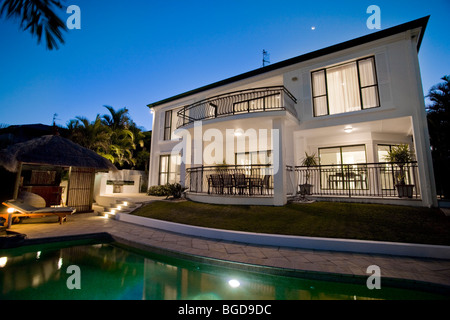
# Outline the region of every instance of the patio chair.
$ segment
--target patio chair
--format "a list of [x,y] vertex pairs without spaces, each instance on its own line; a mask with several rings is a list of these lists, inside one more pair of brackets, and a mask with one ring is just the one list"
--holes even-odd
[[235,184],[235,188],[238,190],[238,194],[243,194],[244,192],[247,188],[247,180],[245,176],[245,174],[235,174],[234,177]]
[[17,200],[9,200],[4,202],[3,201],[3,205],[13,209],[19,213],[9,213],[0,215],[6,219],[6,224],[8,227],[11,226],[13,219],[26,217],[33,218],[39,218],[47,216],[58,216],[58,220],[61,225],[66,219],[67,215],[75,213],[76,209],[69,207],[55,207],[37,208],[31,205],[21,201]]
[[270,183],[271,175],[265,175],[263,179],[261,193],[262,194],[265,189],[267,193],[268,192],[270,188]]
[[223,184],[224,191],[227,191],[228,194],[233,194],[233,190],[234,186],[233,177],[231,174],[224,174],[223,176],[222,174]]
[[211,190],[217,194],[223,194],[224,183],[223,182],[222,176],[218,174],[212,174],[208,180],[208,194],[212,193],[210,192]]
[[259,192],[262,196],[264,192],[264,190],[269,190],[270,188],[270,181],[271,175],[265,175],[262,179],[258,177],[248,178],[250,179],[249,186],[250,194],[254,194],[255,190]]

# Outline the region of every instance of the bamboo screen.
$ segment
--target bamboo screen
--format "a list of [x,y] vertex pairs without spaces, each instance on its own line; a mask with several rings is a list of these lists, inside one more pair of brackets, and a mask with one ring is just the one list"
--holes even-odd
[[84,212],[88,212],[92,211],[93,194],[93,190],[95,174],[95,169],[89,168],[80,168],[72,167],[70,176],[69,180],[69,184],[67,206],[75,208],[78,213]]

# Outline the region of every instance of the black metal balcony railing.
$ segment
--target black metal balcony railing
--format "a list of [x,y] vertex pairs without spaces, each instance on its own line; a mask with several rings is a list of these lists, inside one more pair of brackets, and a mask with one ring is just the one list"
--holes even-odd
[[273,196],[273,169],[271,165],[225,165],[223,166],[205,166],[186,169],[186,185],[191,193],[203,193],[224,195],[255,196]]
[[[401,165],[394,163],[371,163],[344,165],[323,165],[307,167],[296,166],[298,167],[286,166],[286,196],[294,196],[298,194],[306,194],[314,196],[382,198],[398,199],[400,197],[408,199],[421,199],[417,162],[412,162]],[[188,192],[232,196],[274,196],[274,171],[272,165],[221,165],[219,166],[200,166],[186,169],[186,184]],[[404,180],[404,186],[399,191],[398,182],[400,175]],[[402,194],[403,189],[409,190],[409,194]]]
[[[298,193],[304,193],[312,195],[326,196],[367,197],[379,197],[383,198],[392,197],[398,197],[402,196],[408,198],[420,199],[420,191],[417,162],[411,162],[406,164],[390,163],[378,163],[362,164],[340,165],[324,165],[308,167],[295,167],[295,181]],[[405,187],[397,187],[400,177],[404,178]],[[402,194],[402,189],[409,189],[409,194]]]
[[211,119],[225,116],[256,112],[261,112],[282,110],[286,110],[296,116],[297,114],[295,109],[296,99],[284,86],[276,86],[272,87],[258,88],[238,91],[220,95],[200,101],[182,108],[177,114],[178,118],[177,127],[178,128],[197,121]]

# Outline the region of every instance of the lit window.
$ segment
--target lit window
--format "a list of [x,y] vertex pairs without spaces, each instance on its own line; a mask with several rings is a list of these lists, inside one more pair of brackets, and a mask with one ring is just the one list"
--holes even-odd
[[180,173],[181,155],[161,155],[160,158],[159,181],[159,185],[164,185],[168,183],[180,183]]
[[312,87],[314,110],[314,116],[319,116],[330,115],[349,112],[378,107],[380,106],[376,73],[375,68],[375,59],[371,57],[332,67],[319,70],[312,73]]

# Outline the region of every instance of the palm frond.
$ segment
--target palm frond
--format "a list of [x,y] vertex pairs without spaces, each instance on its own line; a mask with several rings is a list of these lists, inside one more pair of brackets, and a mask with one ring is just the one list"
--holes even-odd
[[43,37],[45,38],[47,50],[58,49],[58,44],[64,44],[64,41],[62,32],[67,30],[65,23],[60,19],[56,13],[56,10],[64,8],[60,0],[0,0],[1,5],[0,10],[0,17],[4,17],[8,19],[16,19],[20,20],[20,28],[25,31],[29,30],[32,35],[37,37],[38,44],[40,44]]

